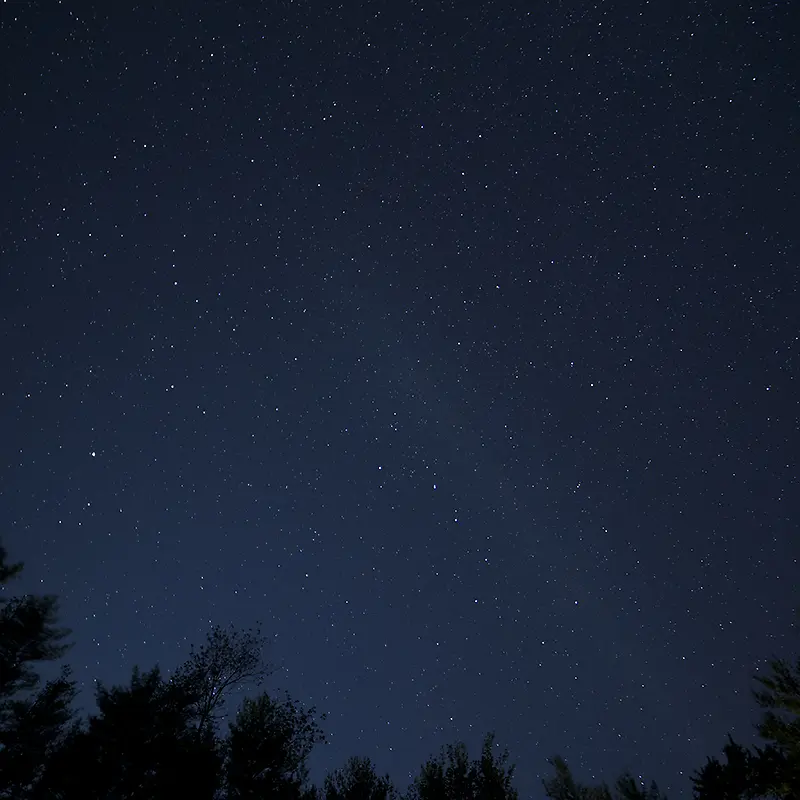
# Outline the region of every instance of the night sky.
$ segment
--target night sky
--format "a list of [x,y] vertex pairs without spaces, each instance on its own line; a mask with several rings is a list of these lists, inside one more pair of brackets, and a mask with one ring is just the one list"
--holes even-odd
[[547,758],[561,752],[582,780],[612,780],[626,767],[677,797],[689,792],[688,775],[721,749],[728,731],[749,744],[756,715],[749,676],[770,656],[797,653],[798,558],[799,181],[796,35],[790,3],[384,2],[123,3],[39,2],[5,2],[0,9],[0,506],[9,556],[28,562],[16,590],[58,593],[75,646],[68,656],[89,709],[95,680],[126,683],[133,665],[175,667],[215,623],[248,627],[261,619],[278,671],[267,684],[329,713],[312,776],[364,754],[403,788],[429,754],[460,738],[474,750],[490,729],[510,751],[523,797],[540,797]]

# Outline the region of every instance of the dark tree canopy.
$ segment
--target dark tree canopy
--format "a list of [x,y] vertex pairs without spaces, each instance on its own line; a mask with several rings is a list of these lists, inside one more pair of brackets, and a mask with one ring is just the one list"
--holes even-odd
[[226,745],[226,782],[229,798],[263,798],[270,797],[297,800],[308,786],[308,773],[307,760],[315,744],[325,742],[324,736],[314,717],[315,709],[305,709],[289,697],[282,702],[275,701],[265,692],[254,699],[245,699],[235,721],[230,724],[230,730]]
[[194,726],[196,696],[162,679],[159,667],[144,673],[135,667],[129,686],[108,688],[98,686],[96,700],[99,713],[90,716],[87,727],[74,730],[60,758],[54,759],[43,780],[43,788],[64,800],[83,798],[136,797],[165,800],[187,791],[198,800],[213,798],[219,779],[221,760],[213,735]]
[[215,726],[231,691],[246,686],[260,687],[264,679],[273,673],[274,669],[263,661],[263,651],[267,642],[259,629],[238,630],[232,625],[226,630],[217,624],[207,635],[206,643],[198,648],[192,646],[189,658],[172,674],[171,683],[183,685],[194,697],[196,722],[198,726]]
[[[76,692],[68,667],[63,667],[58,678],[48,681],[42,686],[36,666],[61,658],[70,646],[63,641],[71,632],[58,626],[58,603],[54,596],[27,595],[18,597],[7,597],[0,593],[0,796],[22,800],[30,795],[44,764],[65,734],[67,726],[73,715],[72,705]],[[0,583],[3,587],[23,570],[23,563],[9,564],[6,549],[0,544]]]
[[344,767],[334,771],[327,776],[324,782],[324,800],[393,800],[396,796],[396,792],[388,775],[381,777],[377,775],[374,766],[369,758],[352,757],[346,763]]
[[723,750],[724,761],[710,757],[705,766],[692,777],[695,797],[699,800],[747,800],[764,797],[794,800],[800,797],[800,659],[793,665],[786,660],[774,659],[770,662],[770,674],[754,678],[759,686],[752,694],[764,713],[756,731],[766,743],[765,747],[744,748],[730,737]]
[[[498,750],[493,732],[485,736],[479,756],[471,759],[465,743],[450,744],[425,762],[402,799],[387,775],[379,777],[370,758],[352,758],[328,775],[320,788],[309,782],[309,758],[315,746],[326,741],[315,712],[288,696],[280,701],[265,691],[244,699],[224,734],[219,723],[231,694],[242,686],[259,686],[273,670],[262,660],[265,641],[259,630],[213,627],[202,647],[195,648],[167,680],[157,666],[146,672],[134,667],[129,685],[108,687],[97,684],[96,711],[83,722],[75,722],[72,706],[77,691],[66,666],[58,677],[43,684],[36,667],[63,656],[69,631],[59,627],[55,596],[0,596],[0,800],[173,800],[184,797],[205,800],[519,800],[508,752]],[[775,658],[767,675],[758,676],[754,698],[764,712],[757,729],[765,745],[747,749],[729,737],[721,758],[711,758],[692,778],[696,800],[800,800],[800,658],[794,665]],[[666,800],[654,782],[648,786],[626,771],[611,786],[578,784],[564,758],[556,757],[549,761],[554,773],[542,783],[550,800]],[[22,564],[9,564],[6,551],[0,544],[0,586],[20,574]]]
[[773,659],[770,663],[771,674],[764,676],[757,676],[756,680],[762,688],[754,692],[754,697],[761,708],[766,710],[758,727],[758,732],[763,739],[769,742],[785,756],[788,764],[797,765],[800,754],[800,657],[794,665],[785,660]]
[[558,756],[548,761],[555,770],[555,774],[552,778],[543,780],[546,796],[552,800],[665,800],[654,781],[647,787],[638,781],[628,772],[623,773],[616,781],[612,790],[604,782],[596,786],[585,786],[578,784],[574,778],[568,765],[564,759]]
[[306,760],[314,744],[323,740],[312,713],[290,699],[278,704],[265,694],[245,700],[225,739],[218,736],[213,711],[220,706],[222,694],[239,680],[263,674],[257,658],[257,640],[251,634],[213,630],[206,648],[192,655],[170,680],[164,680],[158,667],[144,673],[135,667],[129,686],[109,688],[98,686],[96,697],[98,713],[90,716],[86,726],[75,727],[43,777],[40,796],[74,800],[103,800],[114,797],[147,800],[171,800],[179,796],[211,800],[223,792],[225,798],[299,798],[307,782]]
[[494,734],[490,733],[485,737],[480,757],[471,761],[466,746],[460,742],[446,746],[437,757],[429,759],[422,767],[419,775],[409,789],[409,800],[517,800],[517,793],[512,784],[514,765],[507,765],[508,755],[506,750],[498,754],[494,753]]
[[[68,629],[58,627],[58,602],[56,597],[51,595],[29,595],[8,598],[0,594],[0,702],[19,693],[36,688],[40,679],[34,667],[41,662],[57,660],[70,648],[63,640],[71,633]],[[7,551],[0,545],[0,585],[4,585],[22,571],[23,563],[7,564]]]

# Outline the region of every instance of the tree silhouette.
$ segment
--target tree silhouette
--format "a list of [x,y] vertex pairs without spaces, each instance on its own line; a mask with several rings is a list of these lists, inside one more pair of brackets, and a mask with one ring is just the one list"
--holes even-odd
[[576,782],[566,761],[560,755],[548,761],[555,768],[555,774],[551,779],[543,781],[546,796],[552,800],[665,800],[661,794],[655,782],[651,783],[649,788],[644,788],[629,772],[625,772],[616,780],[613,791],[604,783],[592,787],[582,786]]
[[[35,668],[38,664],[59,659],[70,647],[63,641],[71,631],[57,627],[58,606],[56,597],[28,595],[8,598],[0,595],[0,797],[9,797],[20,800],[31,796],[45,763],[64,736],[73,712],[71,708],[76,692],[68,667],[62,669],[59,677],[41,686],[41,679]],[[23,563],[8,564],[7,550],[0,544],[0,583],[3,587],[23,570]]]
[[709,758],[705,766],[693,775],[694,795],[698,800],[746,800],[763,797],[780,798],[784,800],[800,798],[800,658],[795,665],[781,659],[773,659],[769,665],[771,674],[756,677],[756,682],[763,688],[754,690],[753,695],[758,704],[765,712],[760,723],[756,726],[760,737],[766,741],[766,747],[743,748],[730,737],[723,750],[724,763],[716,758]]
[[485,737],[480,758],[470,762],[467,749],[464,743],[460,742],[443,747],[439,755],[429,759],[422,767],[419,775],[408,790],[408,800],[517,800],[518,795],[512,784],[514,765],[507,766],[508,754],[506,750],[498,755],[493,754],[494,734],[490,733]]
[[[353,757],[326,777],[320,789],[309,783],[308,759],[315,745],[326,741],[315,714],[290,697],[279,701],[265,692],[244,700],[224,736],[218,727],[232,693],[243,686],[258,686],[274,670],[261,659],[266,640],[258,630],[214,627],[196,650],[166,679],[157,666],[146,672],[134,667],[129,685],[107,688],[99,683],[96,692],[97,711],[84,722],[73,722],[72,704],[76,693],[68,666],[56,678],[42,684],[36,666],[60,658],[70,646],[63,642],[70,632],[58,626],[57,599],[51,595],[10,597],[0,593],[0,800],[173,800],[178,797],[217,800],[401,800],[388,775],[378,776],[370,759]],[[692,776],[695,800],[800,800],[800,664],[773,658],[768,675],[756,676],[755,700],[764,713],[756,728],[765,745],[746,749],[729,736],[720,758],[712,758]],[[471,760],[464,742],[448,745],[424,764],[402,800],[519,800],[507,751],[498,751],[493,733],[485,736],[479,757]],[[664,800],[655,783],[647,787],[627,771],[612,785],[580,785],[561,756],[549,761],[555,773],[542,784],[550,800]],[[22,564],[9,564],[6,551],[0,544],[0,587],[21,573]]]
[[99,714],[89,716],[88,726],[75,729],[56,758],[52,759],[42,781],[43,789],[65,800],[84,798],[140,798],[144,800],[167,800],[185,794],[199,800],[213,798],[221,777],[221,756],[212,732],[192,724],[198,696],[162,679],[159,667],[144,673],[134,667],[130,686],[107,689],[99,684],[96,697]]
[[635,778],[628,772],[618,778],[615,784],[616,795],[619,800],[666,800],[665,796],[661,794],[655,781],[652,781],[649,787],[645,789],[641,784],[636,782]]
[[90,715],[86,724],[75,724],[48,763],[33,800],[171,800],[183,796],[199,800],[276,797],[313,800],[307,784],[307,758],[314,744],[323,740],[312,709],[307,711],[290,698],[280,704],[265,694],[245,700],[225,739],[220,737],[217,724],[228,692],[245,682],[258,683],[269,670],[260,659],[264,639],[256,632],[213,628],[204,646],[192,651],[186,662],[166,681],[157,666],[148,672],[134,668],[129,686],[106,687],[98,685],[96,695],[98,713]]
[[63,667],[60,677],[49,681],[31,697],[10,700],[4,703],[0,739],[0,797],[11,797],[17,800],[34,796],[36,786],[42,775],[45,763],[51,758],[68,734],[68,724],[73,716],[72,704],[76,695],[74,682],[69,679],[70,671],[68,667]]
[[509,753],[505,750],[498,754],[493,753],[495,734],[490,732],[485,738],[483,743],[480,757],[474,764],[474,774],[476,797],[482,800],[516,800],[518,794],[512,785],[515,765],[508,765]]
[[610,792],[606,786],[594,787],[583,787],[576,782],[566,761],[560,755],[548,760],[555,771],[555,775],[550,779],[542,780],[546,796],[552,800],[610,800]]
[[780,797],[793,797],[780,790],[780,777],[785,771],[785,758],[775,747],[746,749],[732,739],[729,734],[728,743],[723,747],[724,763],[715,758],[709,758],[706,765],[692,778],[695,797],[707,800],[737,800],[741,798]]
[[351,757],[346,763],[344,767],[336,770],[329,774],[324,781],[323,794],[324,800],[393,800],[398,795],[388,775],[381,777],[376,774],[374,766],[369,758]]
[[220,717],[228,695],[232,690],[248,685],[260,687],[264,679],[274,672],[273,668],[263,660],[262,655],[266,642],[259,629],[238,630],[232,625],[227,631],[220,626],[214,626],[207,636],[206,643],[196,650],[192,645],[189,657],[174,673],[171,678],[172,684],[184,686],[195,698],[195,720],[198,727],[215,726]]
[[269,797],[284,800],[297,800],[307,788],[308,769],[307,760],[315,744],[324,742],[324,735],[314,718],[315,708],[305,709],[288,696],[284,702],[276,702],[265,692],[254,699],[245,699],[234,721],[230,723],[230,729],[225,748],[226,754],[225,769],[227,797],[231,799],[265,800]]
[[[796,768],[800,759],[800,657],[793,666],[786,660],[774,659],[770,662],[771,675],[756,677],[756,681],[764,688],[753,693],[759,706],[766,710],[758,729],[760,736],[767,741],[773,743],[774,747],[786,757],[787,767],[792,765]],[[798,778],[796,773],[787,777]]]

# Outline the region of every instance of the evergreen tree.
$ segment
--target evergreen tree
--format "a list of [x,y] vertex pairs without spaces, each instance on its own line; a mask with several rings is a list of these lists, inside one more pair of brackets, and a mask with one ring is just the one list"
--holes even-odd
[[618,778],[615,784],[616,795],[619,800],[666,800],[666,798],[661,794],[655,781],[652,781],[649,787],[645,789],[642,784],[638,783],[630,773],[626,772],[622,776]]
[[494,752],[495,733],[490,733],[485,738],[483,743],[480,758],[473,764],[473,770],[475,785],[475,797],[481,800],[516,800],[518,794],[512,785],[515,765],[508,765],[509,754],[507,750],[503,750],[498,756]]
[[552,800],[611,800],[611,794],[607,786],[589,787],[582,786],[576,782],[566,761],[559,755],[547,761],[555,769],[555,774],[552,778],[543,780],[543,784],[546,796]]
[[794,665],[785,660],[773,659],[770,663],[771,675],[759,676],[755,679],[763,688],[754,692],[754,696],[758,704],[765,712],[757,728],[760,737],[769,743],[769,748],[782,756],[780,775],[775,787],[778,797],[800,797],[800,656]]
[[230,729],[225,748],[226,752],[225,768],[227,795],[228,800],[265,800],[270,797],[279,800],[299,800],[305,792],[309,793],[307,760],[315,744],[325,742],[324,735],[314,718],[315,708],[305,709],[289,697],[283,702],[274,701],[266,692],[253,699],[245,699]]
[[507,765],[508,753],[504,751],[498,757],[493,753],[494,735],[489,733],[484,740],[480,758],[470,761],[467,749],[463,742],[445,746],[437,757],[429,759],[422,767],[419,775],[408,790],[408,800],[517,800],[518,795],[512,784],[514,766]]
[[221,791],[223,778],[224,742],[219,739],[217,723],[228,694],[243,683],[259,681],[269,671],[261,659],[264,638],[252,631],[224,630],[217,626],[209,633],[205,644],[198,649],[192,648],[190,655],[168,680],[163,679],[158,667],[144,673],[135,667],[129,686],[107,689],[99,684],[96,695],[98,713],[89,717],[88,724],[74,727],[45,772],[42,797],[58,797],[65,800],[105,800],[109,797],[122,800],[157,800],[186,796],[199,800],[212,798]]
[[69,680],[70,670],[65,665],[58,678],[49,681],[38,691],[28,697],[9,700],[4,704],[2,727],[0,738],[0,797],[11,797],[17,800],[34,796],[36,784],[40,781],[45,764],[56,752],[68,735],[68,724],[73,716],[72,704],[76,694],[74,682]]
[[57,626],[58,604],[54,596],[27,595],[19,597],[5,596],[6,584],[23,570],[23,563],[8,564],[7,550],[0,544],[0,688],[0,796],[22,800],[31,796],[44,764],[63,738],[73,713],[71,707],[76,691],[67,666],[62,669],[59,677],[41,686],[41,679],[35,668],[39,664],[59,659],[70,646],[63,641],[71,632]]
[[212,731],[193,725],[197,696],[161,678],[159,667],[144,673],[135,667],[129,686],[108,689],[99,684],[96,697],[99,714],[89,716],[87,727],[75,728],[46,771],[41,785],[45,791],[64,800],[119,798],[127,800],[168,800],[180,796],[212,800],[219,785],[221,774],[221,757]]
[[755,700],[765,712],[757,728],[760,737],[766,741],[766,747],[744,748],[730,737],[727,745],[723,749],[724,763],[716,758],[709,758],[705,766],[692,777],[695,799],[700,800],[747,800],[764,797],[794,800],[800,797],[800,659],[793,665],[785,660],[773,659],[770,663],[770,674],[756,677],[756,682],[763,688],[753,691]]
[[324,800],[393,800],[398,796],[388,775],[381,777],[376,774],[374,766],[369,758],[352,757],[348,760],[343,768],[335,770],[326,777],[323,790]]
[[563,758],[558,756],[548,762],[554,767],[555,774],[551,779],[543,781],[546,796],[552,800],[665,800],[654,781],[647,789],[628,772],[623,773],[615,782],[613,791],[604,783],[594,786],[584,786],[577,783],[574,778],[569,767]]

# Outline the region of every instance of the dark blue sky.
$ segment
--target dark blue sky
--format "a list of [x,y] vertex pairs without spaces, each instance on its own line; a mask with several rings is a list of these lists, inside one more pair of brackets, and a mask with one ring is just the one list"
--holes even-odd
[[315,755],[315,778],[354,754],[370,756],[401,785],[442,744],[463,738],[473,749],[492,728],[517,763],[517,784],[525,798],[540,797],[546,757],[562,753],[582,779],[612,779],[626,767],[679,796],[688,792],[688,775],[721,749],[727,731],[751,739],[750,675],[770,654],[795,654],[794,610],[798,604],[798,129],[796,39],[788,3],[344,3],[201,3],[147,5],[9,2],[0,9],[0,259],[1,531],[12,556],[27,561],[23,589],[58,593],[75,645],[69,656],[89,707],[94,680],[125,682],[133,665],[175,667],[213,623],[264,624],[279,671],[270,683],[327,712],[330,743]]

